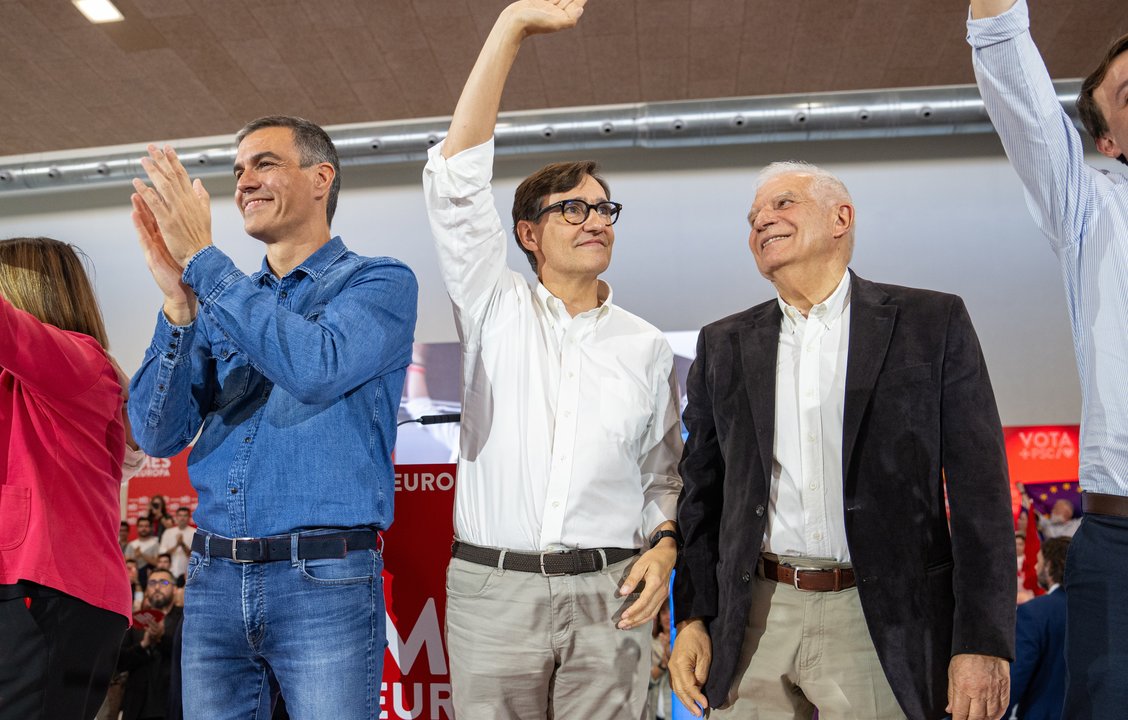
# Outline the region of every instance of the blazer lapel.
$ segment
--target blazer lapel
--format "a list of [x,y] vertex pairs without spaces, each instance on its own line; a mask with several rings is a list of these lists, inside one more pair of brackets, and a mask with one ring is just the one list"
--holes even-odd
[[889,346],[897,313],[897,306],[889,303],[889,296],[875,284],[860,278],[851,271],[851,318],[843,418],[843,473],[848,476],[854,446],[865,411],[868,405]]
[[770,482],[773,461],[776,371],[779,335],[782,314],[777,301],[772,301],[752,310],[751,323],[739,331],[743,380],[750,404],[751,414],[765,482]]

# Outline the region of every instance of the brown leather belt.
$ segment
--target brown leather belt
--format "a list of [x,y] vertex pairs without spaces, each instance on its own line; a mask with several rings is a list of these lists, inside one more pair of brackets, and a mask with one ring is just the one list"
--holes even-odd
[[815,592],[835,592],[854,587],[856,583],[854,571],[850,568],[819,569],[815,568],[794,568],[761,556],[758,566],[759,574],[766,579],[792,586],[799,590]]
[[1084,513],[1090,513],[1128,518],[1128,497],[1117,495],[1089,492],[1082,492],[1082,508]]

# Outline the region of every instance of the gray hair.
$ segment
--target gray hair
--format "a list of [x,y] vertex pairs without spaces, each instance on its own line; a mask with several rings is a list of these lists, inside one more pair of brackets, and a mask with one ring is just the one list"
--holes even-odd
[[773,162],[762,169],[757,176],[755,191],[759,191],[760,187],[779,176],[790,174],[804,174],[813,177],[812,189],[820,196],[830,198],[836,201],[844,201],[852,204],[852,198],[844,183],[834,174],[829,171],[810,163],[795,160],[787,161]]
[[275,115],[262,117],[248,123],[236,134],[236,147],[250,134],[262,129],[277,127],[290,128],[293,134],[294,143],[299,155],[299,161],[303,168],[322,163],[328,163],[333,166],[335,173],[328,193],[326,211],[327,221],[330,226],[335,213],[341,182],[341,171],[339,158],[333,142],[324,129],[312,122],[300,117]]

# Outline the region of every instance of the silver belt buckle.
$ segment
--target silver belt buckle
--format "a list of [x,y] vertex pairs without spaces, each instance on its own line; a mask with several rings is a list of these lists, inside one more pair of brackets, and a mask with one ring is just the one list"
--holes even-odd
[[255,541],[255,538],[247,537],[240,538],[231,538],[231,549],[230,558],[233,562],[245,564],[254,562],[253,560],[237,558],[236,553],[237,547],[239,542]]
[[539,562],[541,574],[546,577],[557,577],[566,575],[567,573],[562,572],[550,573],[546,571],[545,564],[545,555],[562,555],[567,553],[569,551],[546,551],[541,553],[540,552]]
[[818,571],[822,568],[806,567],[792,567],[793,573],[793,585],[796,590],[805,591],[800,585],[799,580],[799,573],[802,572]]

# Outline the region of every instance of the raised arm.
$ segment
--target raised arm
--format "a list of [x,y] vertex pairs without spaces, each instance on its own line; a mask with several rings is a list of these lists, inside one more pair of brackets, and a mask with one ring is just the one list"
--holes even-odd
[[553,32],[574,26],[582,13],[586,0],[518,0],[503,10],[490,33],[469,76],[453,115],[451,126],[442,151],[443,157],[450,158],[464,150],[481,144],[489,139],[493,134],[504,85],[522,42],[530,35]]
[[971,12],[973,18],[978,19],[993,17],[1003,13],[1014,5],[1015,0],[971,0]]

